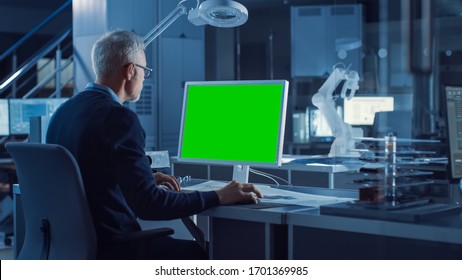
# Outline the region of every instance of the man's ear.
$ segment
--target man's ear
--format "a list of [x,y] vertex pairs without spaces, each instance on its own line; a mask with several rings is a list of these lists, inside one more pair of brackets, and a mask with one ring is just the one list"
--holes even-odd
[[125,77],[128,80],[130,80],[135,76],[136,72],[135,66],[132,62],[131,64],[128,64],[125,68],[125,73],[124,71]]

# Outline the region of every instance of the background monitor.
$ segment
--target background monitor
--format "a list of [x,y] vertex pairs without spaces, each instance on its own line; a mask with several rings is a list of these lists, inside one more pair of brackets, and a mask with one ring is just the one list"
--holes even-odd
[[8,99],[0,99],[0,136],[8,136],[9,134],[9,112]]
[[372,126],[367,127],[367,131],[369,132],[368,136],[379,138],[392,134],[402,139],[404,138],[412,139],[413,124],[412,120],[413,116],[414,93],[404,93],[395,93],[391,96],[394,102],[393,107],[393,111],[383,111],[375,113],[374,122]]
[[354,97],[350,100],[344,99],[344,119],[345,123],[352,125],[374,125],[375,114],[378,112],[388,112],[394,110],[394,98],[390,96],[364,96],[360,97]]
[[258,81],[225,81],[203,82],[187,82],[185,86],[178,155],[178,161],[231,164],[234,166],[233,179],[247,183],[249,166],[274,167],[281,165],[285,126],[288,86],[288,82],[284,80],[260,80]]
[[[331,130],[325,118],[321,113],[320,109],[313,107],[308,107],[307,111],[309,115],[308,119],[309,123],[309,138],[311,142],[328,142],[333,141],[333,135]],[[343,111],[341,106],[337,106],[336,109],[338,115],[343,119]]]
[[31,98],[27,99],[9,99],[10,115],[10,135],[28,135],[30,132],[30,117],[43,116],[51,116],[61,104],[69,98]]
[[444,93],[446,108],[446,119],[448,151],[448,160],[451,179],[458,179],[462,178],[462,86],[444,86]]

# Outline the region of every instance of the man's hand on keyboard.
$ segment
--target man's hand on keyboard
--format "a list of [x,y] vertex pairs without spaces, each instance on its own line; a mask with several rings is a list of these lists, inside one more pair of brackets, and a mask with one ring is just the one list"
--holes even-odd
[[236,203],[245,203],[254,204],[258,202],[256,198],[261,198],[263,197],[259,189],[252,184],[242,184],[234,180],[222,188],[216,191],[218,195],[221,205],[226,205]]
[[163,185],[167,187],[172,190],[176,191],[180,191],[180,185],[176,179],[172,176],[164,174],[160,172],[157,172],[152,175],[155,177],[157,186],[158,185]]

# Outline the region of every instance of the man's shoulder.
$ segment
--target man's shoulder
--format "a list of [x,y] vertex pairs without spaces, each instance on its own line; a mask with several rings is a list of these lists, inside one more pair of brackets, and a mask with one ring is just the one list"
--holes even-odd
[[120,111],[129,113],[133,111],[118,102],[108,94],[105,94],[97,90],[93,90],[89,89],[79,93],[73,97],[75,103],[81,103],[83,102],[91,104],[93,108],[100,107],[104,107],[109,108]]
[[109,110],[108,109],[109,119],[118,120],[122,119],[129,122],[136,122],[138,121],[138,117],[136,113],[132,110],[120,104],[115,103],[117,104],[111,103],[113,104],[107,105]]

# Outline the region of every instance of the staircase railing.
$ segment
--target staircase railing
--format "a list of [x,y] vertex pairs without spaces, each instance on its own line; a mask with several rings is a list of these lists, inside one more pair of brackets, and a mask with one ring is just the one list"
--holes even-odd
[[[34,48],[26,44],[41,30],[50,26],[56,18],[69,8],[72,7],[72,1],[69,0],[60,7],[32,30],[24,36],[0,56],[0,65],[4,69],[10,66],[11,72],[0,78],[0,97],[11,98],[26,98],[33,97],[40,94],[44,97],[60,97],[65,90],[70,88],[72,93],[73,73],[72,24],[70,24],[59,34],[46,43],[46,44],[33,54],[18,63],[18,50],[23,47]],[[63,82],[62,73],[66,70],[71,73],[67,79]],[[54,90],[50,93],[50,83],[54,82]],[[50,64],[54,62],[54,67]]]

